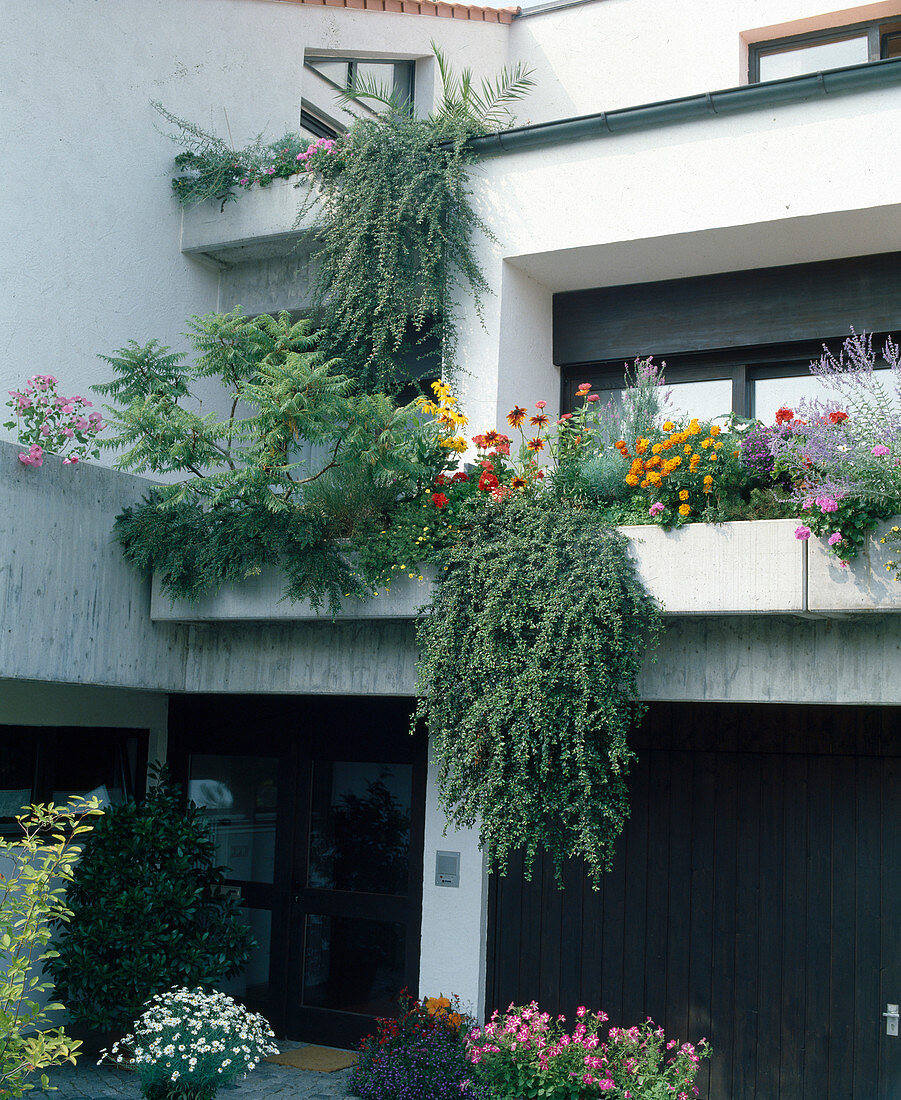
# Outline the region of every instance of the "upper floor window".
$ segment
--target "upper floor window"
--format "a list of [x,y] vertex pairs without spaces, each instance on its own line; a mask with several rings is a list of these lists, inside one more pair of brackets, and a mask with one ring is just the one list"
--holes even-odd
[[[364,88],[374,84],[386,93],[393,93],[401,102],[412,103],[414,84],[414,62],[393,60],[365,60],[361,59],[306,56],[305,64],[332,84],[336,90],[346,88]],[[386,108],[374,101],[366,100],[366,105],[379,113]]]
[[875,21],[841,28],[835,28],[751,44],[749,56],[749,78],[751,82],[767,81],[895,57],[901,57],[901,20],[888,23]]

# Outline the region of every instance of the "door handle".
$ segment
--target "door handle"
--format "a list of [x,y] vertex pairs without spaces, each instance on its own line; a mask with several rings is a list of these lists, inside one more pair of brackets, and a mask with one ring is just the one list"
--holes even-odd
[[901,1017],[901,1013],[899,1013],[899,1005],[895,1004],[887,1004],[887,1011],[881,1013],[886,1020],[886,1035],[897,1037],[899,1034],[899,1017]]

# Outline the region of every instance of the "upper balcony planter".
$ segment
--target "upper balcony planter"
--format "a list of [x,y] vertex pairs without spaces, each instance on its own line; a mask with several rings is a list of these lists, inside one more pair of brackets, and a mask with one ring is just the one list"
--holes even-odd
[[309,233],[318,221],[316,206],[307,210],[303,219],[298,223],[298,213],[308,194],[309,185],[300,175],[287,179],[277,179],[265,188],[255,187],[246,193],[239,194],[237,201],[226,203],[221,210],[219,202],[209,201],[185,208],[182,213],[181,249],[183,253],[220,265],[287,254],[295,249],[299,240]]
[[[881,530],[874,536],[867,551],[846,570],[817,540],[801,541],[794,536],[798,520],[765,520],[717,525],[695,524],[667,532],[653,525],[625,527],[642,580],[668,616],[763,615],[767,614],[824,615],[901,610],[901,585],[884,572],[885,550],[878,541]],[[283,579],[276,570],[268,570],[238,586],[230,586],[194,604],[184,600],[171,601],[161,591],[158,579],[154,577],[151,616],[154,621],[191,622],[330,620],[327,612],[317,614],[308,603],[292,603],[282,599]],[[424,572],[423,580],[403,578],[369,601],[350,600],[336,618],[341,621],[412,619],[430,600],[433,572]]]

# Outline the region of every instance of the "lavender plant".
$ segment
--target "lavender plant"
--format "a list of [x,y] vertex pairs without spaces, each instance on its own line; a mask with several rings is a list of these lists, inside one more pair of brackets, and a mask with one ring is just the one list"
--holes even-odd
[[830,549],[845,562],[862,548],[869,533],[880,521],[901,511],[901,351],[889,337],[881,352],[882,366],[873,347],[872,334],[851,332],[837,356],[826,348],[820,359],[810,364],[810,372],[837,396],[830,400],[804,399],[795,410],[784,408],[777,411],[777,426],[766,435],[776,471],[785,471],[791,478],[793,499],[798,503],[804,524],[798,528],[798,538],[808,538],[811,533],[827,536]]

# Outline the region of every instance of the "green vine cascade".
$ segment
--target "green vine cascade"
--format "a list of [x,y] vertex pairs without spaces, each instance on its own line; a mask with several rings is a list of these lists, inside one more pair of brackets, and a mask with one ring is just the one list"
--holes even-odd
[[540,847],[552,855],[559,876],[565,859],[582,857],[597,888],[601,873],[610,867],[614,842],[628,817],[629,733],[642,712],[636,681],[645,656],[661,631],[658,611],[634,571],[625,539],[591,508],[562,500],[523,497],[475,515],[446,554],[447,569],[417,632],[420,655],[417,718],[427,723],[438,764],[440,797],[450,820],[457,827],[479,826],[481,843],[492,865],[504,869],[510,852],[523,846],[528,869]]

